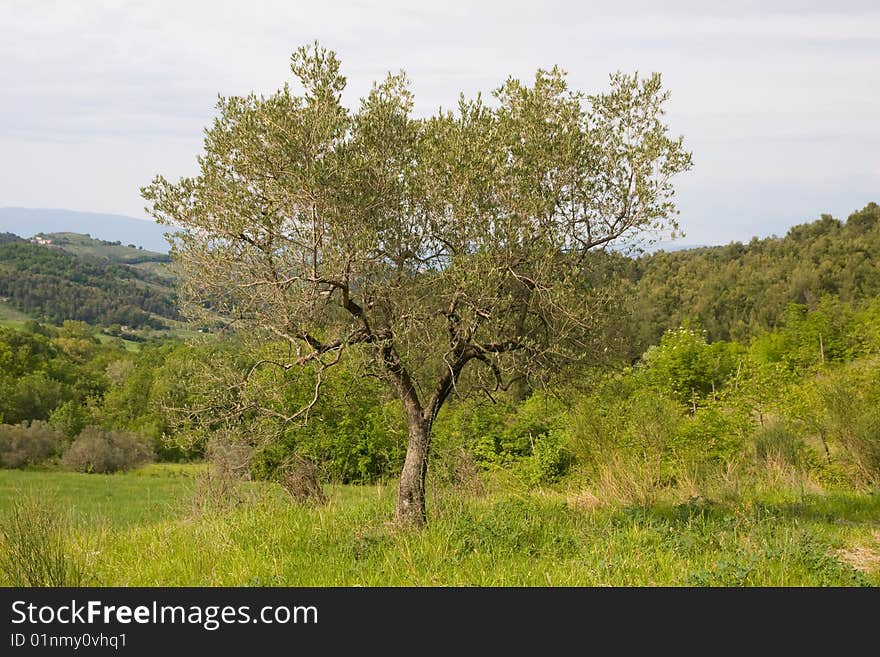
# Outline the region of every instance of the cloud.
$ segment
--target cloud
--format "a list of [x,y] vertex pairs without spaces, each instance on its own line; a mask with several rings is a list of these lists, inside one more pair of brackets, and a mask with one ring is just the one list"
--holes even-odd
[[[820,181],[846,179],[874,182],[874,156],[880,137],[880,13],[872,1],[825,3],[751,0],[717,7],[693,0],[659,4],[655,2],[480,2],[414,3],[401,0],[293,4],[290,0],[193,2],[174,0],[86,3],[32,0],[12,0],[0,26],[0,80],[7,102],[0,104],[0,205],[53,205],[140,215],[142,204],[137,189],[156,172],[178,175],[192,172],[203,128],[211,121],[217,94],[268,93],[290,78],[289,55],[296,46],[317,39],[340,52],[349,85],[345,100],[352,106],[386,70],[407,69],[413,82],[417,112],[424,114],[454,103],[459,93],[488,92],[508,75],[530,76],[537,67],[558,64],[569,72],[572,85],[590,92],[603,86],[612,70],[661,70],[672,95],[667,118],[695,152],[696,168],[681,185],[682,224],[699,227],[713,207],[699,200],[718,196],[723,181],[738,190],[737,213],[758,216],[767,204],[766,182],[795,197]],[[742,219],[742,231],[753,228]]]

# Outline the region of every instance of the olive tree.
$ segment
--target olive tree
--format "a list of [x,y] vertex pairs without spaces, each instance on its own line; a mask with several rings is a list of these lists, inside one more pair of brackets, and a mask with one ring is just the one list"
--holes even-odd
[[[413,115],[413,100],[405,73],[387,75],[352,111],[341,103],[345,82],[337,55],[316,44],[298,49],[290,60],[298,91],[286,85],[271,95],[220,98],[217,117],[206,131],[199,175],[172,183],[160,176],[142,190],[149,211],[159,222],[175,226],[173,252],[181,268],[181,296],[190,312],[225,318],[253,336],[285,342],[290,358],[262,360],[242,375],[246,378],[260,368],[314,367],[317,399],[322,374],[348,352],[357,353],[366,374],[382,377],[401,401],[408,426],[408,447],[399,483],[396,514],[402,524],[425,524],[425,482],[433,423],[445,401],[466,384],[505,387],[512,377],[554,372],[565,363],[593,362],[603,350],[607,312],[602,295],[589,282],[590,252],[678,230],[671,179],[692,165],[681,138],[671,138],[662,118],[666,98],[659,76],[612,74],[607,92],[589,95],[569,90],[563,71],[539,69],[531,85],[510,78],[495,91],[493,101],[460,98],[454,111],[440,109],[428,118]],[[302,419],[308,407],[290,409],[284,420]]]

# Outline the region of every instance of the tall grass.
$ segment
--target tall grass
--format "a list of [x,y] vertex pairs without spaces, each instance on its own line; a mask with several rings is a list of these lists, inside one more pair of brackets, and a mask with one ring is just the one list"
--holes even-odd
[[84,581],[84,569],[77,557],[69,551],[69,538],[70,530],[67,520],[55,506],[31,493],[19,496],[13,503],[9,512],[0,522],[0,570],[8,584],[15,586],[81,586]]
[[[876,524],[880,514],[880,497],[877,493],[810,489],[789,467],[784,477],[745,462],[730,470],[724,468],[694,474],[694,480],[656,481],[649,466],[644,479],[653,487],[649,495],[596,486],[593,478],[537,488],[500,477],[486,478],[479,493],[435,482],[429,494],[429,527],[421,532],[401,530],[392,523],[395,495],[394,485],[327,486],[328,504],[320,506],[297,505],[278,484],[242,482],[247,492],[233,504],[193,506],[191,488],[182,488],[179,509],[142,522],[106,524],[96,533],[94,518],[75,526],[67,547],[80,563],[88,563],[89,584],[106,585],[401,586],[601,586],[823,586],[880,585],[880,535]],[[160,478],[133,473],[105,478],[149,488]],[[598,503],[584,503],[587,490]],[[4,569],[0,583],[9,583],[9,573]]]

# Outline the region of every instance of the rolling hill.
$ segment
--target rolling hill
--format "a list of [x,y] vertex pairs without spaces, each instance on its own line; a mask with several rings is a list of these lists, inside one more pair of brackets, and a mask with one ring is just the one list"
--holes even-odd
[[0,209],[0,232],[8,232],[24,237],[31,237],[39,233],[56,233],[75,232],[100,240],[120,243],[124,245],[131,244],[162,253],[167,253],[170,247],[163,234],[169,229],[153,222],[122,215],[72,211],[64,209],[50,209],[5,207]]
[[114,242],[96,239],[82,234],[70,232],[42,233],[35,235],[33,239],[39,238],[49,246],[58,248],[67,253],[82,257],[102,259],[114,263],[133,266],[139,269],[156,275],[166,280],[170,285],[173,281],[173,275],[169,269],[172,259],[168,254],[147,250],[132,244],[124,245],[118,241]]
[[160,328],[178,316],[172,275],[167,268],[170,258],[165,254],[99,240],[73,233],[41,234],[29,241],[8,233],[0,235],[0,300],[8,315],[14,312],[58,324],[68,319],[84,321],[96,325],[119,324],[133,328],[148,327]]

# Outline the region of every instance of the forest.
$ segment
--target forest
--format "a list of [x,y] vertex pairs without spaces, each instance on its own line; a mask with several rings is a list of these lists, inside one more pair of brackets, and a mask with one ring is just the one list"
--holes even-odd
[[638,281],[636,315],[639,322],[638,345],[655,344],[661,333],[688,320],[697,320],[707,332],[710,340],[734,340],[747,341],[761,331],[776,327],[785,316],[787,305],[794,303],[814,309],[826,295],[847,303],[857,304],[880,295],[880,273],[875,262],[880,244],[877,226],[880,209],[875,202],[853,213],[844,222],[825,214],[816,221],[795,226],[782,238],[752,239],[748,244],[734,243],[725,246],[658,254],[623,263],[622,268],[632,280]]
[[135,328],[145,327],[162,328],[167,326],[163,319],[175,319],[177,315],[173,285],[168,276],[132,265],[167,262],[169,257],[132,248],[125,249],[136,254],[124,261],[114,261],[100,255],[71,253],[65,249],[91,243],[102,246],[101,254],[110,252],[116,245],[103,245],[84,236],[74,246],[68,236],[50,247],[33,243],[11,234],[2,234],[0,238],[0,299],[29,316],[53,324],[60,324],[66,320],[82,321],[95,325],[123,325]]
[[[525,473],[537,483],[553,483],[572,471],[596,477],[620,458],[634,474],[633,458],[645,472],[646,493],[704,466],[722,467],[754,459],[807,468],[816,478],[876,484],[880,475],[877,357],[880,346],[880,266],[864,254],[880,250],[880,207],[872,203],[842,222],[828,217],[792,228],[785,237],[630,258],[605,255],[622,302],[608,342],[619,350],[606,364],[571,373],[565,379],[495,392],[480,391],[457,401],[439,417],[436,429],[437,460],[479,471],[506,468]],[[0,446],[4,465],[34,466],[37,462],[10,458],[12,426],[40,422],[58,433],[53,449],[40,457],[44,463],[58,457],[88,427],[142,436],[161,460],[201,459],[212,442],[235,439],[248,445],[249,477],[270,479],[294,452],[317,462],[326,482],[369,483],[394,477],[402,463],[405,429],[398,409],[378,382],[358,381],[344,363],[328,375],[328,389],[304,423],[287,423],[255,410],[236,418],[233,438],[222,419],[195,422],[194,410],[205,407],[204,400],[224,393],[216,362],[245,369],[280,346],[264,345],[262,354],[242,348],[241,336],[233,332],[186,341],[170,338],[142,342],[137,352],[115,343],[101,344],[89,323],[67,320],[59,326],[34,321],[0,329],[0,412],[7,438]],[[291,371],[240,394],[259,396],[249,406],[283,411],[310,396],[315,381],[306,373]]]

